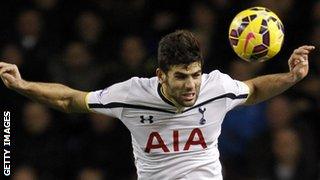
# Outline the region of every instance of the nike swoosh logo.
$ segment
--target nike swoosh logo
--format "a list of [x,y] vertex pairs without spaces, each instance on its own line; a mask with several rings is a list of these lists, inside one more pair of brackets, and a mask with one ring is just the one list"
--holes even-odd
[[249,42],[251,39],[255,39],[255,37],[253,33],[251,32],[249,32],[246,37],[245,45],[244,46],[244,52],[246,52],[247,46]]

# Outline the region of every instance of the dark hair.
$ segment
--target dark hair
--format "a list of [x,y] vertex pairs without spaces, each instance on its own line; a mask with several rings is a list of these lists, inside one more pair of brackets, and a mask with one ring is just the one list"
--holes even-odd
[[184,30],[178,30],[174,32],[167,35],[160,40],[158,50],[158,65],[161,70],[167,73],[171,65],[188,65],[194,62],[198,62],[200,61],[202,67],[203,63],[203,58],[200,50],[200,46],[198,41],[195,37],[190,31]]

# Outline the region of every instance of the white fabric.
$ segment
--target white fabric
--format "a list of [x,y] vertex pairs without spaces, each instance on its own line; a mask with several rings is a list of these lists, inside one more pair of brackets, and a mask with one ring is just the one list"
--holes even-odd
[[[236,106],[244,102],[249,92],[249,87],[244,83],[233,79],[226,75],[216,70],[208,74],[203,74],[199,97],[196,103],[193,107],[186,108],[183,113],[175,113],[176,109],[161,98],[157,90],[158,86],[158,79],[155,77],[149,79],[133,77],[129,80],[112,86],[103,90],[96,91],[89,93],[87,101],[92,111],[105,114],[114,117],[119,118],[131,132],[132,142],[138,177],[139,180],[147,180],[194,179],[202,180],[213,179],[218,180],[222,179],[221,168],[219,160],[219,154],[217,146],[222,122],[227,112]],[[147,150],[148,138],[151,149]],[[146,120],[142,123],[142,118]],[[162,140],[164,145],[160,145]],[[205,122],[200,120],[204,118]],[[150,110],[150,107],[155,109]]]

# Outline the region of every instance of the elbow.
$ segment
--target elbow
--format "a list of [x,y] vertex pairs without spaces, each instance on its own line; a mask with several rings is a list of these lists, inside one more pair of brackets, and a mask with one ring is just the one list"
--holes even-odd
[[77,93],[72,93],[64,98],[61,99],[59,103],[60,110],[66,113],[85,113],[89,112],[86,107],[85,102],[85,98],[87,94],[88,93],[79,93],[75,92]]

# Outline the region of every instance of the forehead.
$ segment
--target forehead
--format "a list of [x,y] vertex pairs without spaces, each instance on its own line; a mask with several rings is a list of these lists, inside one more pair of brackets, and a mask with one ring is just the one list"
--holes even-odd
[[172,74],[180,72],[178,73],[181,73],[190,74],[198,72],[199,70],[203,70],[201,68],[201,63],[199,62],[193,62],[193,63],[186,65],[183,64],[179,65],[175,65],[171,66],[168,72],[168,73]]

